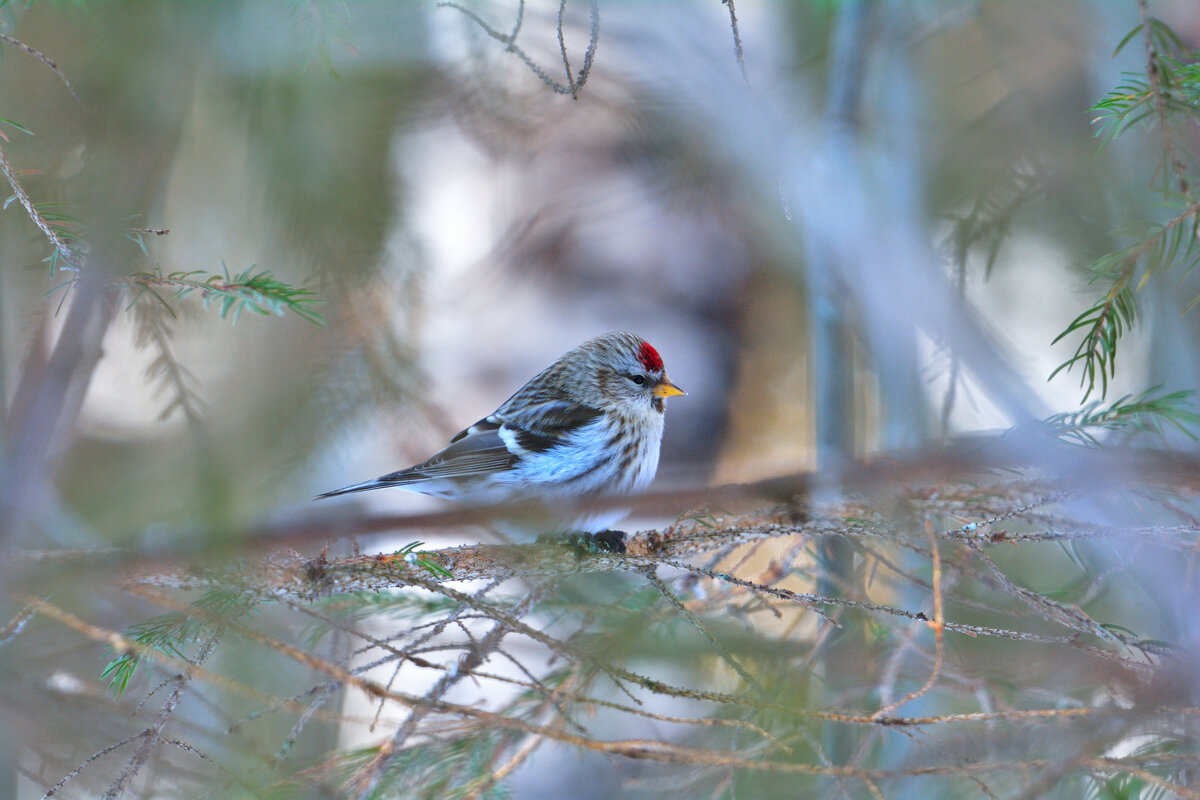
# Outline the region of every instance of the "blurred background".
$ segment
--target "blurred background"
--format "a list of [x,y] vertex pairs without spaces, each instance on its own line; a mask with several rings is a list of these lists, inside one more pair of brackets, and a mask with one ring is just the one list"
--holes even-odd
[[[89,294],[14,198],[0,212],[0,398],[23,430],[44,430],[34,472],[7,473],[5,546],[26,550],[120,547],[170,550],[191,536],[223,541],[262,521],[311,513],[311,496],[422,460],[567,349],[607,330],[630,329],[653,343],[688,396],[670,402],[658,488],[710,485],[820,468],[832,483],[848,459],[927,448],[964,433],[1007,429],[1081,407],[1080,371],[1049,375],[1075,352],[1079,336],[1051,341],[1108,288],[1090,282],[1089,263],[1123,245],[1120,226],[1175,216],[1161,190],[1163,145],[1150,126],[1103,143],[1091,107],[1146,61],[1141,39],[1113,53],[1140,18],[1137,2],[987,0],[723,2],[324,2],[38,2],[0,4],[0,149],[27,193],[63,231],[80,237],[83,263],[123,288],[86,326],[82,339],[95,351],[49,404],[21,400],[32,354],[49,352]],[[87,642],[65,646],[48,630],[1,667],[10,677],[3,782],[34,798],[97,747],[69,744],[15,688],[49,679],[94,681],[102,660]],[[1123,341],[1109,400],[1158,385],[1175,392],[1200,386],[1199,315],[1181,313],[1200,290],[1200,275],[1180,269],[1137,290],[1138,324]],[[244,311],[235,323],[197,292],[159,304],[131,274],[239,275],[252,267],[314,294],[322,326],[284,306],[278,318]],[[138,618],[137,606],[94,573],[40,584],[60,601],[120,630]],[[327,508],[409,513],[445,507],[406,492],[371,492]],[[1200,7],[1188,0],[1154,0],[1148,7],[1192,47],[1200,45]],[[583,796],[576,766],[514,783],[517,797]],[[1180,154],[1197,145],[1195,125],[1177,130]],[[447,532],[435,545],[479,540],[472,530]]]

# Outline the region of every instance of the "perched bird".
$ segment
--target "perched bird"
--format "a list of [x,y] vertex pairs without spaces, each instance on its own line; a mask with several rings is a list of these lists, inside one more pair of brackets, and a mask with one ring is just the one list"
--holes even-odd
[[[634,334],[616,331],[590,340],[565,354],[515,392],[496,411],[452,437],[450,445],[419,465],[319,495],[317,499],[394,486],[430,495],[477,503],[495,503],[535,499],[549,502],[590,496],[623,495],[644,489],[655,476],[664,426],[664,398],[686,394],[667,377],[663,360],[653,346]],[[594,535],[594,541],[610,549],[624,550],[620,533],[606,530],[629,512],[619,509],[605,509],[557,523],[556,529]]]

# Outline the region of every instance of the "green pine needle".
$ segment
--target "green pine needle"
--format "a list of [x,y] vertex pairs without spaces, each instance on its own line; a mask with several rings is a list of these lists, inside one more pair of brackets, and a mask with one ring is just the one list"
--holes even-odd
[[256,606],[259,598],[256,592],[223,589],[208,591],[192,605],[203,614],[193,615],[174,612],[158,616],[132,626],[126,632],[124,637],[142,646],[139,650],[120,653],[110,660],[101,673],[101,678],[108,678],[111,691],[118,695],[126,691],[139,666],[151,664],[155,651],[186,660],[189,645],[212,633],[219,625],[218,619],[233,619],[250,613]]
[[1193,391],[1179,391],[1155,395],[1163,387],[1155,386],[1136,396],[1126,395],[1106,406],[1095,400],[1074,412],[1056,415],[1046,420],[1046,424],[1061,438],[1083,445],[1096,445],[1100,443],[1098,436],[1104,433],[1132,434],[1147,433],[1163,436],[1168,429],[1174,429],[1195,440],[1193,428],[1200,423],[1200,415],[1190,410]]
[[222,274],[209,274],[199,270],[164,273],[160,270],[134,273],[124,278],[125,284],[136,287],[166,287],[176,289],[170,300],[178,300],[192,294],[198,294],[206,306],[217,302],[222,318],[231,318],[234,323],[245,309],[263,315],[283,316],[287,310],[314,324],[325,325],[323,317],[312,307],[321,302],[317,294],[310,290],[293,286],[278,279],[268,270],[255,271],[255,264],[233,276],[223,266]]

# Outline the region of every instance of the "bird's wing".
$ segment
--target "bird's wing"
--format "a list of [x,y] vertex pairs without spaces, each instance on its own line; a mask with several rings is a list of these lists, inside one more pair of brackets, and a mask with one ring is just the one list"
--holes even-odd
[[519,456],[509,448],[501,435],[502,423],[485,418],[456,435],[449,446],[419,465],[383,476],[379,480],[386,483],[401,484],[433,479],[463,477],[498,471],[511,468]]
[[452,438],[450,445],[421,464],[367,481],[320,495],[318,499],[342,494],[395,486],[406,486],[418,491],[430,492],[427,482],[474,478],[511,469],[527,454],[544,452],[564,443],[573,432],[598,418],[600,411],[565,400],[547,400],[540,403],[524,405],[507,413],[505,408],[475,423]]
[[518,412],[502,415],[498,412],[478,421],[452,438],[450,445],[420,465],[381,477],[380,481],[396,484],[447,478],[468,477],[512,468],[520,458],[530,453],[543,452],[564,443],[570,434],[599,417],[600,411],[570,401],[550,400],[541,403],[523,406]]
[[500,423],[499,434],[518,452],[544,452],[564,443],[577,431],[597,420],[602,412],[597,409],[564,399],[548,399],[533,403],[527,403],[511,408],[503,406],[498,412],[479,422]]
[[511,468],[519,456],[510,450],[500,434],[501,423],[485,418],[456,435],[450,445],[421,464],[319,495],[316,499],[389,487],[408,487],[417,491],[429,492],[428,486],[433,482],[478,476]]

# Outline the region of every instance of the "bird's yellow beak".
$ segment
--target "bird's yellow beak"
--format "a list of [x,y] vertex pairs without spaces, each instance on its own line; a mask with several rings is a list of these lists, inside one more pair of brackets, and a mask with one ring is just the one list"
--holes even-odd
[[687,394],[686,392],[671,382],[665,374],[664,377],[652,391],[652,396],[656,398],[664,398],[674,396],[682,396]]

